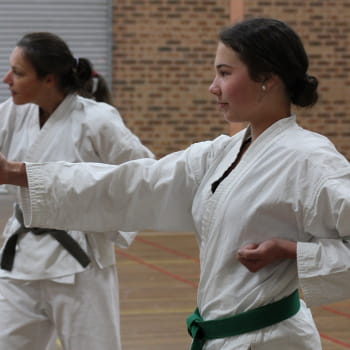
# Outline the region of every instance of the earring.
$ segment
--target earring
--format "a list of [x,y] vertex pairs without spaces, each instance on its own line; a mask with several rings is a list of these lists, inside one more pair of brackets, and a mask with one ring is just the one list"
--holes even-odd
[[262,91],[266,91],[266,86],[264,83],[261,87]]

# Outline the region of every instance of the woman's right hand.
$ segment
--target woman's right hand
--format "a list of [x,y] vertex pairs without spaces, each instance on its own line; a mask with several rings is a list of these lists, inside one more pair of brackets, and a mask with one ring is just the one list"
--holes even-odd
[[7,168],[8,170],[8,162],[2,153],[0,153],[0,184],[7,184],[8,173]]

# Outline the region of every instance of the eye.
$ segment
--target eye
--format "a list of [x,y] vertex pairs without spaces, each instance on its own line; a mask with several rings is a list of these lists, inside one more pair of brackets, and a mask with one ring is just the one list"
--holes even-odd
[[230,75],[230,72],[222,70],[223,71],[219,71],[218,74],[222,77],[224,77]]
[[24,75],[22,72],[15,69],[12,70],[13,75],[19,76],[19,77]]

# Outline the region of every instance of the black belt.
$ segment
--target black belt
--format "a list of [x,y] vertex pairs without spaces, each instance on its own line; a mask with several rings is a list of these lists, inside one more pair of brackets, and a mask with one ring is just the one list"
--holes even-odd
[[0,264],[1,269],[11,271],[13,266],[16,250],[17,243],[20,234],[30,232],[35,235],[49,234],[61,244],[84,268],[90,263],[90,258],[86,253],[80,246],[67,232],[63,230],[59,230],[44,228],[28,228],[24,226],[23,214],[19,206],[16,204],[15,211],[15,216],[21,226],[12,234],[6,242],[4,247],[2,256]]

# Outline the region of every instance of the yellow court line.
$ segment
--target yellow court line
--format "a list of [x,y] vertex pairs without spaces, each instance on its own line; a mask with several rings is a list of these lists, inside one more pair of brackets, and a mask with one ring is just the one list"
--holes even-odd
[[158,236],[165,237],[171,237],[188,236],[195,237],[195,233],[193,232],[169,231],[165,232],[161,231],[142,231],[137,235],[140,237],[160,237]]
[[[169,260],[159,259],[155,259],[157,260],[151,259],[153,260],[147,260],[146,259],[147,263],[156,264],[162,263],[169,264],[169,263],[174,264],[191,264],[191,265],[195,262],[188,259],[177,259],[172,260],[168,259]],[[122,261],[117,259],[117,264],[119,265],[123,264],[124,265],[128,265],[137,264],[139,263],[133,260],[122,260]]]
[[127,311],[121,311],[121,316],[135,315],[139,315],[164,314],[176,314],[187,313],[191,313],[193,312],[193,308],[187,308],[181,309],[178,308],[174,309],[161,309],[157,310],[151,309],[133,310]]

